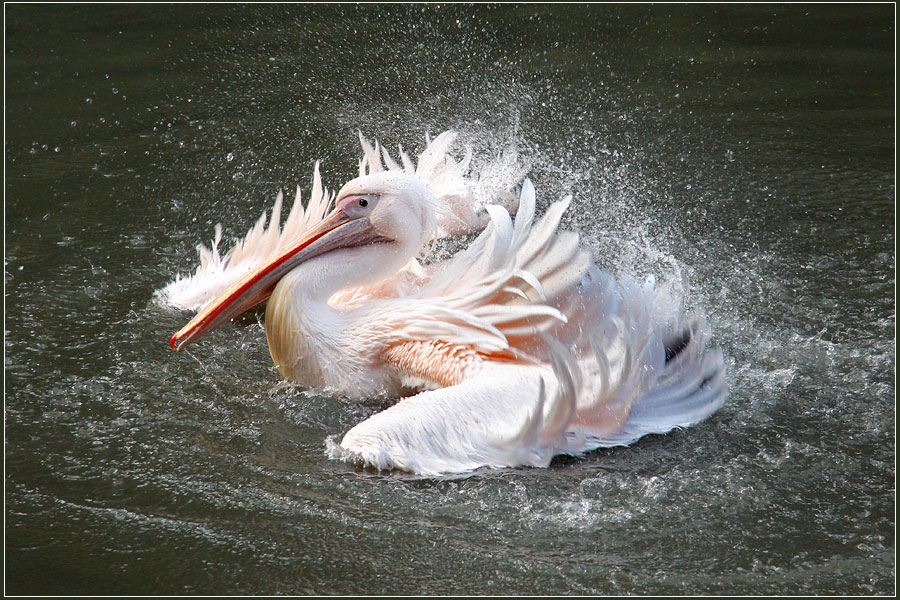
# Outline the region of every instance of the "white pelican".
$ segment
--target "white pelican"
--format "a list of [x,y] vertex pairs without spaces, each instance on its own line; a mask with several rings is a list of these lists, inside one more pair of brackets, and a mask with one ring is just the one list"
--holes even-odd
[[[218,255],[219,227],[212,250],[201,247],[201,265],[192,277],[177,280],[160,292],[164,302],[200,311],[169,341],[178,350],[268,298],[264,325],[271,355],[280,373],[290,381],[355,397],[383,396],[403,399],[347,431],[340,443],[328,440],[329,455],[383,469],[396,468],[427,475],[465,472],[481,467],[546,466],[556,454],[578,455],[598,447],[630,444],[647,433],[662,433],[702,421],[722,406],[727,392],[721,351],[705,351],[708,329],[701,320],[678,323],[654,301],[653,281],[617,280],[596,268],[575,233],[557,230],[570,198],[552,204],[541,219],[535,222],[535,189],[527,178],[522,184],[514,222],[508,212],[509,199],[497,185],[466,179],[470,155],[458,163],[447,154],[456,134],[447,132],[429,142],[417,165],[400,148],[401,167],[384,151],[385,169],[378,150],[360,137],[364,153],[358,176],[338,191],[332,212],[324,215],[332,197],[322,186],[316,165],[312,195],[305,211],[298,198],[283,228],[279,228],[282,195],[278,196],[269,228],[264,217],[224,259]],[[439,264],[421,265],[417,259],[430,240],[487,224],[471,246]],[[505,155],[492,166],[520,178],[513,155]],[[486,194],[501,199],[506,206],[484,203]]]

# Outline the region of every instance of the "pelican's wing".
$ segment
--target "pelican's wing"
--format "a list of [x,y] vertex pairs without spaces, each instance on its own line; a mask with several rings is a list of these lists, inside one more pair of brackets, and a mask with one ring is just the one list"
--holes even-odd
[[[705,353],[704,326],[700,325],[673,347],[674,356],[663,364],[661,374],[625,414],[623,424],[613,430],[599,429],[589,421],[594,408],[579,407],[579,395],[583,393],[584,370],[568,347],[548,337],[549,366],[513,360],[493,360],[469,347],[439,342],[408,342],[391,347],[386,357],[411,384],[445,386],[409,397],[353,427],[339,443],[328,439],[329,456],[385,469],[397,468],[425,475],[467,472],[482,467],[546,466],[556,454],[578,455],[599,447],[628,445],[648,433],[663,433],[704,420],[721,406],[727,393],[722,355],[717,351]],[[616,394],[598,397],[600,405],[616,398]],[[635,383],[635,375],[630,375],[628,383]]]
[[[704,326],[698,323],[676,345],[665,348],[675,353],[661,368],[662,373],[624,414],[624,423],[612,431],[589,422],[595,408],[578,406],[586,372],[568,347],[548,337],[549,366],[513,360],[492,360],[469,347],[437,342],[408,342],[391,347],[386,357],[412,385],[430,384],[443,386],[404,399],[351,429],[339,443],[328,440],[330,456],[385,469],[396,468],[426,475],[466,472],[482,467],[546,466],[557,453],[577,455],[599,447],[628,445],[648,433],[663,433],[700,422],[721,407],[727,392],[722,354],[718,351],[705,353]],[[597,396],[601,409],[607,401],[617,402],[616,394]],[[636,374],[626,378],[633,385]]]
[[546,466],[565,440],[564,430],[574,411],[576,382],[572,378],[571,363],[561,353],[553,363],[553,369],[532,365],[483,361],[459,347],[415,343],[398,351],[398,360],[413,368],[439,361],[455,363],[462,379],[458,384],[408,397],[350,430],[338,444],[329,438],[329,453],[332,457],[366,464],[382,469],[397,468],[425,475],[466,472],[483,466],[506,467],[525,465]]
[[556,231],[569,200],[554,203],[539,222],[533,223],[535,201],[533,185],[527,179],[523,185],[518,212],[514,224],[505,209],[495,206],[487,206],[492,223],[468,248],[441,264],[436,272],[413,294],[393,301],[367,306],[359,328],[354,333],[356,347],[365,347],[371,340],[388,347],[409,342],[439,342],[470,348],[485,355],[527,358],[535,351],[545,359],[547,351],[540,335],[556,324],[567,319],[554,305],[578,283],[591,265],[589,253],[578,246],[577,234]]
[[576,235],[556,231],[567,202],[555,203],[533,227],[534,192],[527,180],[514,225],[503,210],[489,207],[492,225],[469,249],[450,259],[413,296],[366,307],[371,316],[354,334],[352,342],[368,356],[381,352],[385,362],[393,366],[404,384],[414,387],[441,387],[408,398],[353,428],[339,444],[330,443],[331,455],[384,468],[399,468],[425,474],[463,472],[482,466],[546,465],[555,453],[579,454],[600,446],[627,445],[648,433],[661,433],[702,421],[722,405],[726,390],[721,352],[705,353],[706,335],[701,323],[665,344],[654,315],[653,284],[626,280],[619,284],[590,265],[589,255],[578,247]]
[[191,275],[178,277],[155,294],[156,300],[161,304],[183,309],[198,311],[238,279],[263,262],[270,256],[286,246],[295,238],[320,223],[331,205],[335,197],[322,185],[318,160],[315,164],[310,198],[305,209],[301,201],[301,191],[298,185],[293,206],[282,228],[280,223],[283,199],[281,191],[277,195],[268,225],[265,211],[243,238],[237,239],[228,253],[220,254],[219,245],[222,239],[222,225],[216,225],[214,238],[211,249],[202,244],[198,246],[200,264]]

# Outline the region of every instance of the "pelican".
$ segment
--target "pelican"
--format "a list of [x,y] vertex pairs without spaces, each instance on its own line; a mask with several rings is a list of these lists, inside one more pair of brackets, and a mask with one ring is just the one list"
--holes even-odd
[[[283,196],[278,196],[268,228],[264,218],[223,258],[219,253],[220,227],[211,249],[200,247],[201,264],[191,277],[177,279],[159,293],[165,303],[199,311],[169,342],[177,351],[265,300],[265,331],[273,363],[287,381],[356,398],[382,397],[400,400],[350,429],[341,440],[325,440],[330,457],[384,469],[398,469],[426,475],[468,472],[483,467],[547,466],[556,454],[580,455],[596,448],[630,444],[645,435],[689,426],[707,418],[723,404],[727,391],[722,353],[706,347],[711,332],[703,319],[682,320],[656,300],[653,279],[617,278],[597,268],[576,234],[558,227],[572,197],[551,204],[540,219],[536,219],[536,192],[511,151],[483,169],[481,179],[468,178],[471,150],[458,162],[449,153],[457,134],[448,131],[428,142],[416,165],[401,147],[399,164],[376,142],[374,147],[359,134],[363,152],[358,176],[333,195],[323,187],[316,162],[311,199],[303,209],[300,191],[283,228],[279,225]],[[423,254],[436,239],[480,229],[472,244],[442,262],[424,263]],[[518,202],[508,189],[521,181]]]

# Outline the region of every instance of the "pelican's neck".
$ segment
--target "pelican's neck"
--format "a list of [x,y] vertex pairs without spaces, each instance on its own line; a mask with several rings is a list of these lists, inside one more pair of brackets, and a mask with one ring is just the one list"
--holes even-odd
[[353,325],[345,314],[329,305],[328,300],[336,293],[349,288],[374,284],[398,272],[414,254],[413,250],[394,243],[380,243],[367,246],[337,250],[304,262],[285,276],[276,286],[266,308],[266,332],[271,355],[280,372],[288,380],[320,387],[327,386],[338,387],[340,372],[353,372],[352,364],[366,357],[358,357],[346,341],[345,331]]
[[416,253],[418,249],[409,244],[403,245],[396,242],[384,242],[359,247],[345,248],[330,252],[303,263],[293,270],[278,283],[276,287],[291,287],[291,295],[301,298],[304,303],[319,303],[326,304],[333,294],[349,288],[367,286],[381,281],[397,273]]

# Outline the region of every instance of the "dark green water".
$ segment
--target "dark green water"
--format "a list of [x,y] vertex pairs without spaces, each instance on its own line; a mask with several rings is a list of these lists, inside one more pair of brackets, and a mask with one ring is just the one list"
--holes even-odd
[[[5,592],[19,594],[891,594],[895,590],[895,7],[885,5],[504,6],[9,6],[5,6]],[[344,432],[379,407],[280,385],[256,318],[216,333],[186,354],[171,353],[166,340],[188,317],[153,305],[152,292],[195,265],[197,242],[209,240],[218,221],[232,234],[244,233],[280,189],[308,188],[313,162],[322,158],[325,183],[336,188],[356,173],[357,131],[418,152],[425,134],[456,127],[483,157],[516,140],[531,165],[541,207],[569,192],[575,196],[566,226],[580,232],[601,265],[688,286],[686,308],[707,315],[728,362],[732,393],[721,412],[697,427],[538,469],[483,471],[464,478],[428,479],[363,470],[325,457],[324,439]]]

